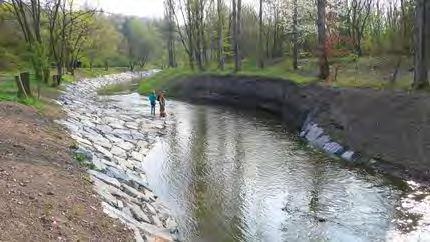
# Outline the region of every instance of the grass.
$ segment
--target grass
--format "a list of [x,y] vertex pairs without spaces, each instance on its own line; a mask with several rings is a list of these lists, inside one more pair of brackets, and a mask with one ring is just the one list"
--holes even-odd
[[178,80],[190,76],[202,74],[220,75],[221,76],[234,74],[234,75],[263,77],[283,79],[288,79],[300,84],[309,84],[317,79],[311,75],[306,75],[292,71],[287,68],[288,63],[284,61],[268,66],[263,69],[257,68],[256,62],[244,60],[242,64],[242,71],[234,73],[234,67],[232,63],[227,63],[223,71],[219,70],[216,64],[211,65],[204,71],[200,72],[182,67],[171,69],[166,69],[158,73],[151,77],[144,80],[140,83],[138,91],[142,94],[147,94],[154,90],[158,90],[163,89],[167,90],[172,88],[175,84],[174,80]]
[[111,85],[110,85],[103,87],[96,92],[100,95],[112,95],[121,92],[126,91],[131,89],[131,82],[126,82],[128,83],[122,83]]
[[[46,84],[41,83],[40,92],[40,99],[37,98],[37,87],[38,83],[33,74],[30,75],[30,84],[32,91],[33,97],[25,98],[17,98],[17,87],[14,78],[15,75],[17,75],[18,71],[9,71],[7,72],[0,72],[0,101],[8,101],[21,103],[25,105],[31,106],[39,110],[39,111],[43,111],[48,105],[49,100],[57,97],[59,93],[57,88],[54,88]],[[111,68],[107,71],[104,70],[104,68],[93,68],[92,70],[88,69],[77,69],[74,76],[67,74],[64,75],[62,80],[64,84],[73,83],[78,79],[85,78],[89,78],[101,76],[111,74],[123,72],[129,70],[126,68]],[[55,69],[50,72],[55,74]]]
[[167,69],[160,72],[154,75],[149,78],[145,79],[141,82],[139,86],[138,91],[140,94],[147,94],[153,91],[154,90],[164,89],[168,89],[172,86],[173,82],[173,80],[177,80],[185,77],[194,75],[198,74],[198,73],[186,68],[177,68],[173,69]]
[[[355,88],[390,89],[403,90],[407,91],[411,90],[413,74],[410,70],[413,62],[407,58],[403,58],[399,70],[397,78],[394,83],[389,83],[395,68],[398,57],[391,56],[375,57],[362,57],[358,59],[348,56],[342,58],[330,59],[332,72],[333,76],[326,81],[318,81],[317,77],[318,71],[318,60],[314,58],[305,59],[301,59],[299,65],[299,70],[292,70],[291,59],[279,59],[266,64],[264,69],[257,68],[255,61],[249,60],[242,61],[242,71],[235,73],[233,71],[233,63],[227,63],[224,71],[220,71],[215,64],[208,66],[206,70],[202,72],[193,71],[183,67],[172,69],[167,69],[141,82],[139,88],[139,93],[144,94],[150,93],[153,90],[168,89],[172,87],[176,80],[189,76],[204,74],[225,75],[236,74],[234,75],[265,77],[289,80],[301,85],[313,83],[334,87]],[[335,81],[333,77],[336,68],[337,70],[337,77]]]
[[[20,98],[17,97],[17,89],[13,73],[7,72],[9,73],[1,73],[0,76],[0,101],[5,101],[18,102],[23,104],[26,105],[34,107],[39,110],[43,109],[44,105],[42,101],[38,100],[36,97]],[[31,85],[36,88],[36,81],[33,76],[32,78],[31,76]],[[37,95],[37,94],[36,90],[31,90],[33,91],[33,95]]]
[[87,68],[78,69],[75,71],[75,75],[76,77],[87,78],[92,78],[107,75],[119,73],[129,71],[128,67],[111,67],[113,68],[109,68],[107,71],[103,68],[95,68],[91,69]]

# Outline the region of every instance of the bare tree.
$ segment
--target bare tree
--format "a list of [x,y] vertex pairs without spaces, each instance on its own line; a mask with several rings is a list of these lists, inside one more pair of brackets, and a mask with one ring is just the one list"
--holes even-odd
[[168,63],[169,67],[176,67],[175,50],[175,34],[174,5],[173,0],[165,0],[164,5],[165,3],[165,16],[167,27],[166,32],[167,30],[167,45],[168,59]]
[[427,0],[416,0],[416,23],[415,56],[415,72],[413,86],[414,89],[422,89],[429,88],[428,75],[429,53],[430,43],[430,2]]
[[49,43],[51,52],[51,56],[55,62],[57,72],[56,79],[57,77],[56,84],[60,84],[64,72],[64,68],[67,64],[67,69],[74,75],[74,63],[81,49],[84,39],[89,33],[91,23],[90,19],[95,14],[95,10],[84,10],[74,11],[74,0],[50,0],[46,2],[45,11],[48,21]]
[[25,40],[32,54],[31,62],[36,73],[36,78],[47,82],[49,78],[49,67],[48,58],[42,38],[41,29],[41,22],[42,8],[40,0],[31,0],[27,1],[21,0],[11,0],[10,5],[6,5],[11,11],[15,16],[18,22],[22,32]]
[[232,0],[232,11],[233,31],[233,45],[235,64],[235,72],[236,72],[240,71],[241,67],[241,58],[240,53],[239,38],[240,34],[241,18],[241,0]]
[[241,19],[242,1],[240,0],[238,0],[237,5],[237,18],[236,25],[237,23],[236,33],[237,31],[236,40],[237,40],[236,45],[235,66],[235,70],[236,72],[241,70],[241,54],[239,41],[239,37],[241,34]]
[[225,57],[224,54],[224,42],[223,33],[224,23],[224,19],[222,11],[223,4],[222,6],[222,0],[217,0],[217,5],[218,25],[218,52],[219,64],[219,68],[222,70],[224,70]]
[[318,17],[317,17],[318,39],[319,63],[320,71],[319,77],[324,80],[328,78],[330,73],[326,46],[326,0],[317,0],[317,13]]
[[374,0],[351,0],[351,1],[348,7],[348,12],[347,16],[348,18],[347,22],[348,26],[348,33],[353,42],[354,50],[358,56],[362,56],[362,50],[361,43],[364,35],[364,31],[369,19],[371,12],[371,8]]
[[293,33],[292,37],[293,51],[293,69],[296,70],[298,69],[298,56],[299,52],[298,45],[298,4],[297,0],[293,0],[293,20],[292,27]]
[[260,0],[259,3],[259,23],[258,42],[258,67],[262,69],[264,68],[264,53],[263,40],[263,0]]

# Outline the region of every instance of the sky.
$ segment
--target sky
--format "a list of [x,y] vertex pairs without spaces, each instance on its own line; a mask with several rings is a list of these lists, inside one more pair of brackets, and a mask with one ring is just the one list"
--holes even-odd
[[[98,9],[103,9],[105,12],[112,13],[128,15],[151,18],[162,18],[164,14],[164,9],[163,0],[77,0],[81,5],[86,3],[92,7],[96,7]],[[258,1],[256,0],[244,0],[243,3],[248,4]]]
[[163,0],[80,0],[81,4],[87,4],[92,7],[96,7],[98,9],[103,9],[105,12],[112,13],[135,16],[153,18],[160,18],[164,16],[164,11]]

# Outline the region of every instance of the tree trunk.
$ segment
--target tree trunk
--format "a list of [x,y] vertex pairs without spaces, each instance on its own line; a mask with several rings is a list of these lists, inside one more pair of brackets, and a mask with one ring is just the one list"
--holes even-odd
[[168,28],[167,41],[168,61],[169,67],[173,68],[176,67],[175,53],[174,34],[175,29],[174,22],[174,15],[173,17],[174,12],[173,8],[174,8],[172,1],[173,0],[168,0],[165,2],[166,12],[166,16]]
[[23,98],[23,97],[27,98],[31,96],[31,91],[30,86],[29,79],[22,79],[21,76],[23,76],[23,73],[19,74],[21,75],[15,76],[15,80],[18,92],[17,93],[18,98]]
[[297,0],[294,0],[293,5],[294,3],[293,10],[293,37],[293,69],[296,70],[298,69],[298,50],[298,27],[297,29],[298,23],[298,5]]
[[218,0],[217,4],[218,20],[218,52],[219,64],[219,68],[222,70],[224,70],[224,61],[225,63],[224,54],[224,49],[223,51],[224,46],[223,35],[223,31],[224,23],[222,13],[222,0]]
[[237,41],[237,13],[236,0],[232,0],[232,46],[234,55],[235,65],[235,72],[236,70],[236,65],[237,47],[236,49]]
[[240,51],[239,38],[241,30],[241,0],[237,0],[237,6],[235,0],[233,0],[234,14],[234,19],[235,31],[234,35],[235,43],[234,47],[235,57],[235,72],[237,72],[241,70],[241,60]]
[[63,66],[61,64],[57,64],[56,68],[57,72],[58,80],[57,80],[58,82],[58,86],[60,83],[62,78],[63,72]]
[[47,84],[49,82],[50,74],[50,70],[49,66],[47,67],[45,67],[42,72],[43,72],[43,81]]
[[328,78],[329,76],[329,66],[327,54],[326,43],[326,0],[317,0],[318,20],[317,18],[318,36],[319,62],[320,72],[319,77],[324,80]]
[[429,51],[428,52],[430,37],[429,25],[430,17],[430,3],[426,0],[416,0],[416,23],[415,56],[415,69],[413,87],[415,89],[424,89],[429,87],[428,77],[428,73]]
[[264,68],[264,56],[263,51],[264,53],[263,42],[263,0],[260,0],[259,3],[259,24],[258,43],[258,67],[262,69]]
[[54,87],[58,87],[61,83],[61,77],[58,75],[53,75],[52,78],[53,83],[52,86]]
[[132,61],[130,61],[129,64],[129,68],[131,72],[134,72],[135,67],[135,63]]

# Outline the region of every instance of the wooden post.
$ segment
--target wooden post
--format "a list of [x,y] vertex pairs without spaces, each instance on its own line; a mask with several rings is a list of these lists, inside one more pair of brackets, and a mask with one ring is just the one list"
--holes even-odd
[[18,92],[17,90],[17,96],[18,98],[22,98],[22,97],[26,96],[24,88],[20,79],[20,76],[15,76],[15,80]]
[[52,78],[53,83],[52,86],[55,87],[59,86],[60,84],[60,75],[53,75]]
[[25,93],[26,97],[31,97],[32,95],[30,84],[30,73],[28,72],[21,72],[19,78],[20,76],[20,81],[21,85],[24,90],[24,95]]

